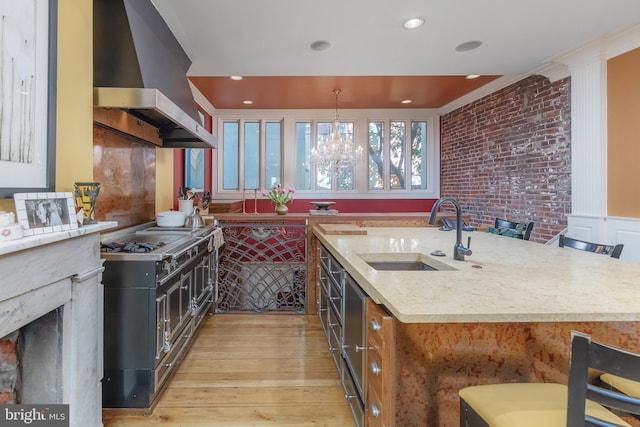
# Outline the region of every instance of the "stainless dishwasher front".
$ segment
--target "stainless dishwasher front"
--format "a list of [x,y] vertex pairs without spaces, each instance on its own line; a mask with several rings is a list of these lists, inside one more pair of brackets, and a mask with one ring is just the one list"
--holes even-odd
[[[364,401],[363,381],[364,377],[365,321],[365,308],[366,296],[349,274],[344,274],[343,335],[343,355],[348,374],[343,372],[343,384],[356,418],[362,417]],[[353,381],[353,388],[348,382]],[[354,387],[356,392],[354,396],[353,392]],[[360,425],[364,425],[361,420]]]

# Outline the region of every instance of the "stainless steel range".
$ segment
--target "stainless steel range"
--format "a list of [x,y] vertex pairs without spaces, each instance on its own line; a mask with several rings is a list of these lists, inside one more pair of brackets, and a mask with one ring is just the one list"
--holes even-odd
[[151,408],[167,380],[181,362],[213,301],[213,290],[217,274],[217,249],[223,244],[222,231],[210,225],[197,229],[156,227],[155,222],[103,235],[101,245],[101,256],[104,260],[103,284],[105,288],[103,408]]

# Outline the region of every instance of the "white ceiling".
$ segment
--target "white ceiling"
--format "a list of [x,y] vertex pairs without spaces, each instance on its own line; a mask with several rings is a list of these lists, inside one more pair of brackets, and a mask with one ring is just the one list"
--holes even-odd
[[[552,58],[570,51],[600,37],[640,22],[640,0],[314,0],[152,0],[192,61],[189,76],[418,76],[463,76],[469,74],[494,75],[525,75],[539,68]],[[402,21],[415,16],[424,17],[426,24],[415,30],[402,29]],[[455,46],[473,40],[482,41],[481,47],[470,52],[457,52]],[[332,43],[332,48],[319,52],[311,49],[310,44],[318,40],[326,40]]]

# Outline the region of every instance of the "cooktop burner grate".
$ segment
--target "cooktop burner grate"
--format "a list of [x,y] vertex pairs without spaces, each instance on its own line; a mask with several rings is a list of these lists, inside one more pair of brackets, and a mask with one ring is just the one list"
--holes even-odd
[[101,243],[101,252],[114,253],[122,252],[133,253],[142,253],[151,252],[167,244],[161,241],[157,243],[143,242],[119,242]]

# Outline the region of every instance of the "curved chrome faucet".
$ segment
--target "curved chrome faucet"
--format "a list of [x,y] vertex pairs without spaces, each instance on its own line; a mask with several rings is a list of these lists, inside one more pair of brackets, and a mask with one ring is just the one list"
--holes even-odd
[[[465,248],[462,244],[462,217],[460,205],[454,197],[444,197],[437,200],[432,209],[428,222],[431,226],[435,224],[437,212],[441,204],[445,202],[449,202],[453,204],[456,210],[456,242],[454,246],[453,255],[454,260],[463,261],[465,260],[464,256],[473,254],[469,248]],[[470,237],[469,239],[468,246],[470,246]]]

